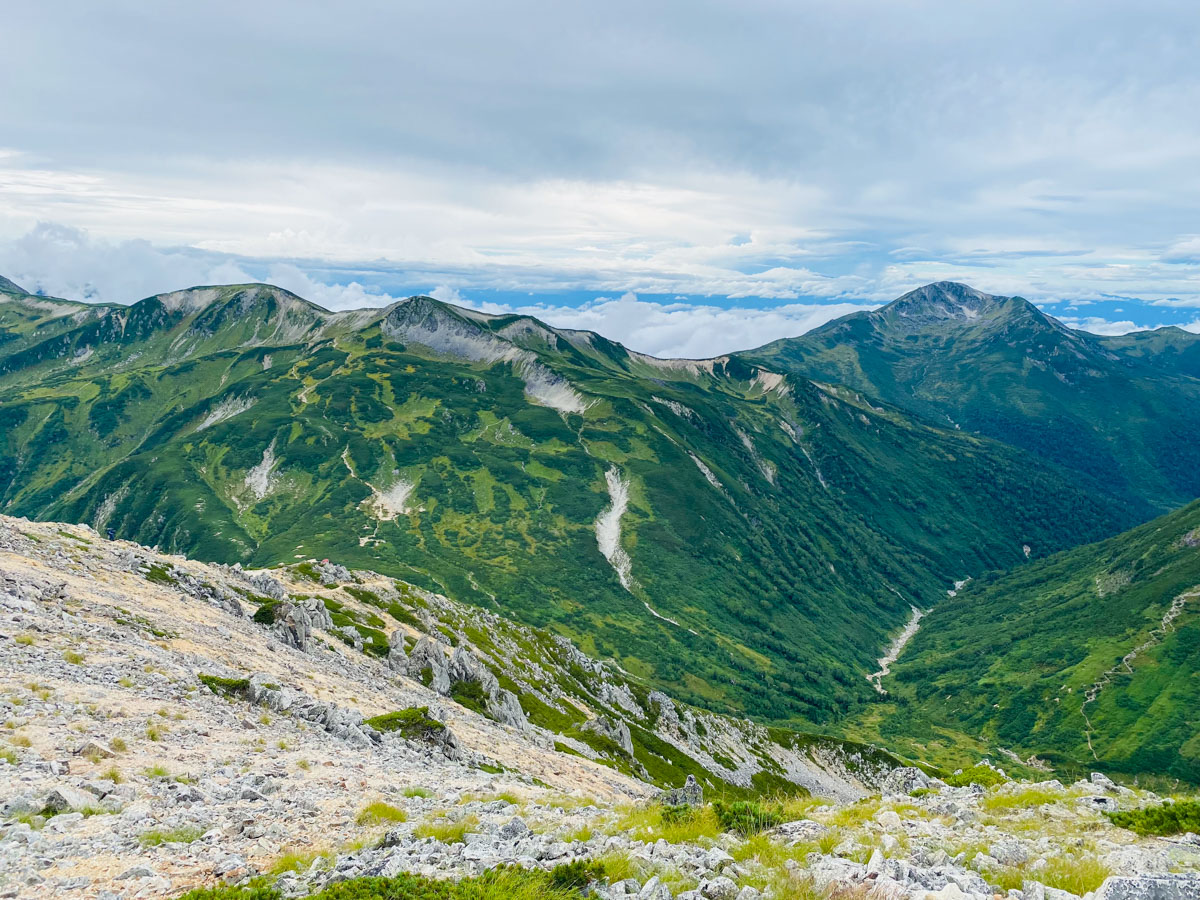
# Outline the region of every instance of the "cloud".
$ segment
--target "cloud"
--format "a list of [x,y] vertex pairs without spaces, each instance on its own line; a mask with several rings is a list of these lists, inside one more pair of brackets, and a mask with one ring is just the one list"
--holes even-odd
[[616,299],[602,297],[578,307],[543,305],[516,306],[474,303],[455,292],[451,295],[442,292],[439,298],[495,313],[514,312],[536,317],[556,327],[594,331],[636,350],[656,356],[675,358],[706,358],[738,350],[752,349],[780,338],[800,335],[833,319],[854,312],[875,308],[878,304],[833,303],[827,304],[788,304],[767,308],[745,307],[726,308],[710,305],[645,301],[630,292]]
[[7,275],[27,290],[54,296],[87,301],[129,303],[164,291],[187,286],[254,281],[234,260],[198,252],[190,248],[162,249],[144,240],[112,241],[94,238],[82,229],[42,222],[18,239],[0,242],[0,263]]
[[1200,207],[1200,119],[1178,111],[1200,107],[1200,18],[1174,0],[1095,1],[1087,12],[1026,0],[1002,4],[860,0],[839,4],[615,2],[595,8],[521,0],[499,6],[476,0],[414,14],[406,5],[347,1],[334,13],[273,1],[172,6],[152,16],[108,15],[83,0],[29,6],[6,21],[6,67],[52,76],[16,80],[0,93],[0,238],[17,238],[40,222],[60,222],[110,242],[136,241],[263,259],[399,271],[460,288],[743,297],[884,300],[936,273],[1047,301],[1118,293],[1155,299],[1200,297],[1194,211]]
[[1129,320],[1119,321],[1112,321],[1099,317],[1061,317],[1058,319],[1069,327],[1099,335],[1110,336],[1121,335],[1136,331],[1148,330],[1146,326],[1140,326]]
[[1191,235],[1176,242],[1167,249],[1162,256],[1163,261],[1170,263],[1200,263],[1200,235]]
[[[387,305],[403,297],[372,288],[353,280],[343,284],[319,280],[294,263],[232,259],[226,255],[189,248],[158,248],[143,240],[107,241],[65,226],[42,224],[15,241],[0,242],[0,270],[28,289],[56,296],[92,301],[126,303],[154,294],[192,285],[265,281],[276,284],[328,309],[335,310]],[[442,284],[427,292],[440,300],[492,313],[517,313],[534,316],[559,327],[597,331],[636,350],[658,356],[705,357],[759,346],[777,338],[801,334],[838,316],[877,305],[868,303],[795,303],[764,306],[727,307],[686,302],[663,303],[639,299],[633,292],[617,298],[599,297],[575,306],[547,301],[524,304],[499,303],[476,299],[472,292]]]

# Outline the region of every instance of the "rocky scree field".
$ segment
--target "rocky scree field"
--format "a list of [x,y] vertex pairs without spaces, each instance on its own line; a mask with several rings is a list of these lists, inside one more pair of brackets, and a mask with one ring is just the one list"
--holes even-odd
[[[985,763],[939,779],[872,748],[776,731],[694,710],[646,689],[560,640],[378,576],[312,560],[269,573],[206,565],[100,537],[86,527],[38,523],[0,517],[0,897],[179,897],[201,900],[526,897],[672,900],[864,897],[1148,900],[1192,898],[1200,887],[1200,837],[1162,824],[1159,797],[1093,776],[1074,785],[1013,782]],[[1122,810],[1128,829],[1108,817]]]

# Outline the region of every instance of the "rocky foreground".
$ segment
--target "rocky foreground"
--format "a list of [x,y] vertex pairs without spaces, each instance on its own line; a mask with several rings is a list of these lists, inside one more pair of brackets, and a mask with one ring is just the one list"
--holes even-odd
[[[266,879],[288,896],[301,896],[348,878],[409,872],[442,879],[473,875],[506,863],[544,870],[587,859],[601,875],[585,888],[596,898],[720,900],[858,893],[884,898],[1012,897],[1016,900],[1200,899],[1200,837],[1142,837],[1112,824],[1105,812],[1158,803],[1151,793],[1119,786],[1099,775],[1073,785],[1005,782],[985,766],[978,782],[953,787],[909,767],[858,780],[817,772],[811,786],[827,795],[710,804],[695,787],[665,799],[632,768],[622,771],[528,722],[483,672],[470,676],[467,651],[436,658],[394,635],[403,660],[374,658],[329,622],[318,628],[300,603],[266,627],[247,614],[232,587],[269,583],[253,573],[215,572],[189,583],[177,560],[132,545],[110,544],[86,528],[1,519],[0,538],[0,897],[172,897],[196,887]],[[479,690],[447,696],[453,667]]]

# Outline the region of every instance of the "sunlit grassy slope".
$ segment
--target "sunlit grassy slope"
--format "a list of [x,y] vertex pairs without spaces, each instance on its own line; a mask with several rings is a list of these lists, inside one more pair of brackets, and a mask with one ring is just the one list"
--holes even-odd
[[1130,774],[1150,772],[1200,783],[1200,501],[1116,537],[1062,553],[1007,574],[994,574],[972,582],[952,600],[934,608],[887,680],[889,699],[857,717],[855,732],[927,758],[962,764],[1005,747],[1026,759],[1033,752],[1067,773],[1097,767]]

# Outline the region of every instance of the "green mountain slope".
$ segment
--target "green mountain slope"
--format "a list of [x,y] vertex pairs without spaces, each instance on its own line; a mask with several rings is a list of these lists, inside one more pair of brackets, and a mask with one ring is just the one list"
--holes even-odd
[[27,293],[23,289],[6,277],[0,276],[0,292],[5,292],[17,294],[23,294]]
[[696,705],[800,724],[826,722],[874,695],[864,676],[911,604],[927,606],[954,580],[1002,567],[1111,534],[1140,520],[1137,507],[1074,486],[1062,472],[995,441],[928,425],[841,387],[781,375],[736,357],[704,361],[664,361],[641,356],[592,333],[555,330],[525,316],[492,317],[417,297],[383,310],[330,313],[276,287],[241,285],[179,291],[120,308],[0,294],[0,509],[9,514],[80,522],[196,557],[257,567],[316,556],[389,574],[560,632]]
[[1200,441],[1200,337],[1172,327],[1113,339],[1070,330],[1020,297],[994,297],[959,284],[945,282],[922,287],[878,310],[846,316],[800,337],[778,341],[743,356],[751,363],[850,386],[941,424],[993,437],[1078,472],[1086,484],[1162,512],[1200,496]]
[[957,596],[933,609],[883,685],[890,697],[860,717],[858,733],[879,735],[890,744],[935,759],[962,764],[1003,747],[1024,757],[1034,753],[1067,773],[1097,766],[1124,773],[1156,772],[1200,783],[1200,501],[1116,537],[1062,553],[1007,574],[992,574],[968,584]]

